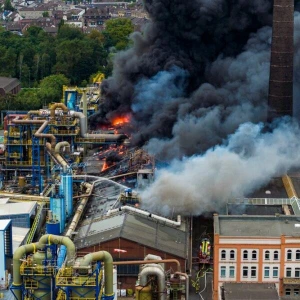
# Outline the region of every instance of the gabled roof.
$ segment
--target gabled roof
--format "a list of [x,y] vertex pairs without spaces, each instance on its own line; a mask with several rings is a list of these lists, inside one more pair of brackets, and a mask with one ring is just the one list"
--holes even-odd
[[14,89],[14,88],[20,84],[19,80],[16,78],[0,77],[0,88],[4,89],[5,92],[9,92]]
[[169,225],[159,223],[151,218],[125,213],[100,220],[91,224],[87,224],[79,228],[75,241],[76,247],[80,249],[90,246],[119,238],[121,238],[147,246],[179,257],[186,258],[187,250],[187,230],[184,223],[180,228],[167,226]]

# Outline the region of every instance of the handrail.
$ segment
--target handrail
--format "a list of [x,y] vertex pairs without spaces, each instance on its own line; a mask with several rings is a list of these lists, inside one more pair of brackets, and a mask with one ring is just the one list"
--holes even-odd
[[42,210],[45,204],[46,203],[41,203],[39,206],[39,208],[36,214],[36,216],[34,220],[33,224],[29,232],[29,234],[26,240],[26,244],[30,244],[33,240],[35,234],[41,217]]

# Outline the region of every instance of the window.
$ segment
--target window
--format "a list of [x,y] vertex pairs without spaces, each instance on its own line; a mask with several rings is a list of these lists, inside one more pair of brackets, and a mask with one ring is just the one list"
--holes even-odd
[[300,268],[295,268],[295,276],[296,278],[300,278]]
[[300,260],[300,250],[296,250],[296,260]]
[[229,276],[230,278],[234,278],[235,276],[235,267],[234,266],[230,266],[229,269]]
[[286,268],[286,277],[291,277],[291,268]]
[[248,268],[249,267],[245,266],[243,268],[243,278],[247,278],[248,276]]
[[269,260],[270,258],[270,251],[268,250],[266,251],[265,252],[265,260]]
[[291,295],[291,290],[292,289],[288,288],[286,289],[285,290],[285,295],[288,295],[286,296]]
[[257,258],[257,252],[258,251],[254,250],[252,252],[252,260],[256,260]]
[[226,258],[226,252],[227,251],[223,250],[221,252],[221,260],[225,260]]
[[235,252],[236,251],[232,250],[230,252],[230,260],[234,260],[235,258]]
[[274,251],[273,258],[274,260],[278,260],[279,258],[279,256],[278,251]]
[[220,274],[221,278],[225,278],[226,276],[226,267],[225,266],[221,266],[221,269]]
[[294,296],[298,296],[299,294],[299,289],[294,289]]
[[292,258],[292,252],[293,251],[289,250],[287,252],[287,260],[291,260]]
[[269,278],[270,276],[270,267],[266,266],[265,268],[264,266],[264,278]]
[[248,252],[249,251],[245,250],[243,252],[243,258],[244,260],[248,260]]
[[273,278],[278,278],[278,267],[273,267]]
[[256,272],[257,274],[256,270],[256,266],[252,266],[251,269],[251,278],[255,278],[256,276]]

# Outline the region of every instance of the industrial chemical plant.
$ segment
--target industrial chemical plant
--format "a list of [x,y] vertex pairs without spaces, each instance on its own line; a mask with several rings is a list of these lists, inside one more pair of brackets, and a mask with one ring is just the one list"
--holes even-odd
[[[61,103],[54,103],[47,109],[18,114],[14,113],[5,115],[4,124],[4,142],[5,150],[2,157],[1,180],[1,231],[3,235],[1,269],[2,286],[9,286],[14,299],[116,299],[118,291],[132,291],[138,299],[167,299],[166,290],[173,299],[180,299],[182,294],[188,299],[188,277],[186,273],[189,237],[189,222],[178,216],[173,220],[139,209],[139,197],[130,187],[112,180],[129,178],[129,185],[143,188],[153,181],[154,163],[150,156],[140,150],[130,149],[127,136],[110,130],[93,133],[88,132],[87,119],[91,97],[95,98],[94,106],[99,96],[94,88],[81,92],[81,97],[76,96],[79,88],[64,88],[65,101]],[[121,149],[124,153],[122,175],[119,166],[109,165],[108,158],[99,165],[98,174],[102,171],[106,177],[99,177],[86,173],[90,163],[85,160],[85,153],[92,150],[90,146],[101,148],[104,153],[110,153],[110,149]],[[13,243],[15,229],[21,227],[28,228],[20,240],[18,249]],[[132,276],[139,273],[139,285]],[[145,228],[139,235],[134,228]],[[9,262],[12,255],[12,270]],[[9,281],[12,273],[13,281]]]
[[[161,207],[154,212],[144,208],[140,195],[147,187],[154,185],[158,161],[144,149],[131,146],[131,136],[125,133],[123,123],[129,122],[124,116],[118,117],[105,127],[92,131],[88,123],[89,117],[97,113],[101,100],[99,84],[104,78],[103,74],[98,74],[92,86],[85,88],[63,86],[63,100],[38,110],[29,110],[25,112],[7,112],[4,119],[3,145],[0,156],[0,298],[20,300],[109,300],[125,297],[138,300],[195,299],[233,300],[250,299],[293,299],[300,297],[300,199],[300,176],[298,170],[271,179],[257,190],[250,190],[248,198],[226,199],[222,208],[211,207],[218,202],[209,203],[210,212],[201,210],[202,216],[176,210],[166,215]],[[274,0],[270,72],[267,114],[264,121],[271,122],[278,117],[293,116],[293,72],[294,0]]]

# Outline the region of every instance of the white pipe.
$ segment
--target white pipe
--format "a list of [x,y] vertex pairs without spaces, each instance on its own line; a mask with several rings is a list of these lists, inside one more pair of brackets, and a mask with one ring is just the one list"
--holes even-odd
[[[185,281],[185,300],[189,300],[189,276],[185,273],[179,272],[175,272],[175,275],[182,276],[184,276],[186,280]],[[199,295],[201,296],[200,293]]]
[[177,217],[177,221],[175,221],[159,216],[140,209],[135,208],[130,206],[122,206],[122,207],[115,209],[110,210],[107,212],[107,216],[109,216],[112,214],[122,211],[127,211],[134,212],[134,213],[146,216],[150,218],[152,218],[162,223],[177,227],[181,226],[181,217],[179,214]]
[[[152,260],[161,260],[163,259],[159,256],[151,254],[147,254],[144,259],[145,261]],[[158,264],[163,268],[164,271],[165,269],[165,264],[163,263]]]
[[75,116],[73,117],[79,118],[80,126],[80,132],[82,137],[84,138],[88,138],[103,139],[107,141],[117,141],[122,140],[128,138],[126,135],[122,134],[88,134],[87,131],[87,126],[86,117],[83,113],[79,112],[71,111],[71,115],[72,114]]
[[147,284],[147,277],[150,275],[156,275],[158,280],[159,295],[159,299],[162,300],[166,299],[165,288],[165,275],[159,265],[155,266],[151,265],[144,268],[143,269],[140,273],[140,285],[142,286],[146,286]]

